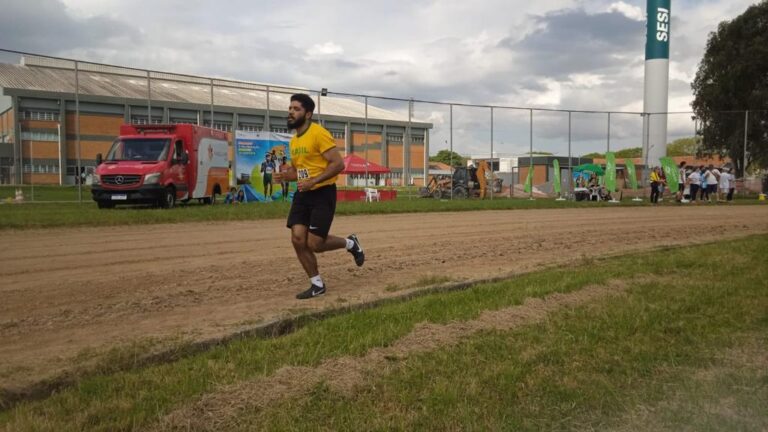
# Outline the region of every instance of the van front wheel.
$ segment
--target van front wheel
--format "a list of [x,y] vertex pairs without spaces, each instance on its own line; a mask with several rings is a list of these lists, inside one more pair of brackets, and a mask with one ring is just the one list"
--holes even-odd
[[176,198],[175,191],[172,187],[167,187],[164,192],[162,200],[160,202],[160,207],[167,209],[173,208],[176,202]]

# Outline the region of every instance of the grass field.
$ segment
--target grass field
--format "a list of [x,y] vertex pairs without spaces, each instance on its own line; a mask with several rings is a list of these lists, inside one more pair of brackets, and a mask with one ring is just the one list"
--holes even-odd
[[[20,229],[74,226],[104,226],[167,223],[227,221],[282,218],[286,216],[290,206],[281,202],[262,204],[205,206],[195,202],[168,210],[143,207],[124,207],[108,210],[99,210],[91,200],[89,191],[83,188],[83,203],[63,202],[77,200],[77,188],[40,187],[36,195],[42,202],[18,204],[0,204],[0,229]],[[394,201],[368,203],[360,202],[338,202],[337,215],[375,214],[456,211],[524,209],[587,208],[605,206],[650,206],[647,201],[639,203],[626,199],[619,204],[590,202],[556,201],[552,199],[499,198],[492,200],[436,200],[429,198],[419,198],[402,194]],[[753,199],[739,199],[734,204],[767,204]],[[0,197],[13,195],[13,188],[0,187]],[[662,205],[678,205],[669,199]]]
[[0,428],[11,430],[195,430],[763,430],[768,428],[768,280],[768,235],[739,240],[593,261],[572,267],[533,273],[510,280],[447,293],[432,294],[402,302],[394,301],[377,308],[357,311],[308,324],[292,334],[272,339],[244,339],[169,363],[90,376],[44,400],[24,403],[0,413]]

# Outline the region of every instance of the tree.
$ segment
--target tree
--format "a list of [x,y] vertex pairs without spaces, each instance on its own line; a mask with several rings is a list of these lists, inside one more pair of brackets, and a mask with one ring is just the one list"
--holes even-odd
[[689,137],[687,138],[682,138],[678,139],[667,145],[667,156],[673,157],[674,156],[685,156],[694,155],[698,154],[699,150],[699,146],[694,137]]
[[433,162],[439,162],[456,167],[466,166],[466,162],[467,158],[464,157],[455,152],[448,150],[441,150],[434,156],[432,156],[428,159]]
[[635,147],[633,148],[622,149],[615,152],[616,158],[635,158],[642,157],[642,147]]
[[[633,148],[622,149],[614,152],[616,158],[636,158],[642,156],[642,147],[635,147]],[[582,154],[582,158],[603,159],[605,158],[605,153],[594,152],[583,155]]]
[[768,0],[763,0],[747,9],[743,14],[730,21],[721,22],[716,32],[710,34],[705,52],[692,86],[694,97],[692,106],[701,127],[702,143],[701,154],[729,155],[736,166],[737,176],[743,176],[745,110],[749,110],[747,137],[747,166],[764,167],[768,165]]

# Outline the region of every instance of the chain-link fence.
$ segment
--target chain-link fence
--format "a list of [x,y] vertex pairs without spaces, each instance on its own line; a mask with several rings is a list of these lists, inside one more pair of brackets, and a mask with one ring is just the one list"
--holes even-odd
[[[740,175],[752,162],[746,150],[765,137],[750,136],[750,112],[715,112],[712,119],[697,119],[692,112],[655,113],[541,109],[522,107],[465,104],[364,95],[154,71],[0,50],[0,184],[4,197],[21,188],[26,200],[89,201],[88,188],[96,166],[96,155],[108,151],[122,124],[197,124],[228,132],[231,143],[237,131],[288,132],[286,111],[291,93],[308,92],[317,102],[315,118],[328,129],[345,155],[353,154],[390,172],[359,172],[343,176],[340,182],[347,187],[399,188],[410,199],[420,196],[447,199],[484,194],[488,199],[555,196],[559,180],[560,196],[571,197],[578,186],[573,170],[586,163],[605,164],[605,152],[616,154],[618,190],[629,188],[626,162],[630,159],[637,168],[641,187],[647,184],[647,169],[658,164],[665,147],[689,158],[691,163],[731,164]],[[712,158],[698,159],[685,155],[707,140],[718,140],[737,160]],[[488,186],[479,188],[478,170]],[[666,116],[666,129],[654,126]],[[438,163],[429,157],[448,155]],[[749,188],[760,189],[758,178]],[[235,163],[232,149],[229,157]]]

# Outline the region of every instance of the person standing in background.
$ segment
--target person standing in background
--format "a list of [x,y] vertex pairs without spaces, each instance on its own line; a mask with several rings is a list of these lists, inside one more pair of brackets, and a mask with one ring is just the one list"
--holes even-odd
[[676,195],[676,199],[679,203],[684,199],[684,191],[686,183],[686,162],[682,161],[679,165],[678,184],[678,191]]
[[689,173],[688,179],[690,190],[690,200],[695,203],[697,198],[697,195],[699,191],[701,182],[701,175],[699,170],[694,168],[690,174]]
[[650,174],[651,190],[651,198],[650,200],[652,204],[657,204],[659,199],[660,187],[662,181],[659,167],[654,167]]
[[[288,200],[289,190],[289,182],[282,179],[281,183],[280,181],[282,192],[282,197],[283,201]],[[287,157],[283,156],[280,164],[278,168],[279,172],[284,173],[288,171],[290,167]]]

